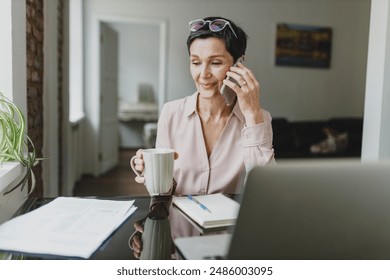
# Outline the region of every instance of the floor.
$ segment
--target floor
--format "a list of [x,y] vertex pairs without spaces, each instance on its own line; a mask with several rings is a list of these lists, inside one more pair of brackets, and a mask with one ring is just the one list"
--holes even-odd
[[101,196],[105,197],[122,196],[131,195],[135,196],[148,195],[148,194],[144,185],[136,183],[134,179],[135,175],[129,165],[130,158],[135,154],[136,150],[121,149],[119,152],[119,166],[109,171],[105,174],[99,177],[96,177],[88,175],[83,176],[76,184],[74,190],[74,196]]

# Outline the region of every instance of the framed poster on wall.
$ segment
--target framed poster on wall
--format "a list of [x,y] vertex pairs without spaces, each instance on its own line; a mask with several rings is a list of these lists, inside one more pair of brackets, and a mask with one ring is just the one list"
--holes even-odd
[[330,68],[332,38],[332,29],[328,27],[308,26],[283,23],[278,23],[276,30],[275,65],[282,66],[311,67],[318,68]]

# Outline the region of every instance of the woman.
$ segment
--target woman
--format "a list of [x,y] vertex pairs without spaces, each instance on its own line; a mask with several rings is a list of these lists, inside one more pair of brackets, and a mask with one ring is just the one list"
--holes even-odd
[[[174,169],[174,178],[177,184],[173,193],[177,195],[198,194],[207,194],[220,192],[233,194],[239,192],[246,172],[256,165],[264,165],[275,161],[272,145],[271,115],[261,107],[260,98],[260,86],[252,72],[244,64],[239,63],[234,68],[233,63],[246,54],[247,35],[244,31],[230,20],[219,17],[207,17],[207,18],[191,21],[189,27],[191,32],[187,40],[187,44],[190,60],[190,71],[197,90],[193,95],[177,100],[166,103],[162,109],[158,124],[156,147],[174,149],[177,153]],[[223,84],[234,90],[237,96],[236,101],[230,106],[226,105],[220,91]],[[135,162],[137,170],[143,171],[142,150],[138,150]],[[143,177],[136,177],[136,182],[144,183]],[[226,77],[230,77],[238,82],[238,85],[231,81]]]
[[[247,36],[243,30],[235,25],[232,21],[219,17],[210,17],[190,22],[190,34],[187,40],[187,44],[190,58],[190,71],[196,86],[197,90],[194,94],[185,98],[166,103],[162,109],[158,124],[156,148],[171,148],[177,152],[174,168],[174,178],[177,183],[172,190],[175,195],[198,194],[207,194],[220,192],[230,194],[238,193],[243,182],[246,172],[256,165],[263,165],[274,162],[274,154],[272,146],[272,130],[270,114],[262,108],[259,98],[260,94],[260,86],[253,74],[245,65],[239,62],[236,68],[232,66],[237,59],[245,55]],[[176,212],[170,212],[169,205],[171,197],[152,197],[150,210],[159,208],[160,212],[170,217],[172,237],[200,235],[198,231],[188,223],[184,217]],[[139,257],[142,249],[141,233],[143,229],[142,223],[135,223],[136,232],[130,239],[130,246],[134,251],[134,256]],[[223,84],[234,90],[237,95],[236,101],[230,106],[226,105],[220,92]],[[138,150],[135,162],[137,170],[142,171],[144,167],[144,163],[142,159],[142,150]],[[144,177],[136,177],[136,182],[144,183]],[[238,85],[228,80],[226,76],[236,80]]]

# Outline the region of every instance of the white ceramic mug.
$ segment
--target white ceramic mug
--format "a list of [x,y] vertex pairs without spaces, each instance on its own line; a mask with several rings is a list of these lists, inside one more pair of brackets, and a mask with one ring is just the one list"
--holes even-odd
[[144,170],[143,174],[136,170],[134,161],[136,158],[136,156],[132,157],[130,161],[130,165],[133,170],[137,176],[145,177],[145,185],[148,191],[151,196],[170,195],[169,191],[170,191],[172,185],[173,179],[174,154],[174,150],[170,149],[160,148],[155,149],[146,149],[142,151],[144,163]]

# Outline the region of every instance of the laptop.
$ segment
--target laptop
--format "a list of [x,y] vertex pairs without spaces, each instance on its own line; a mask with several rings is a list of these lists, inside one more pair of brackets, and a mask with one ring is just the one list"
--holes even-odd
[[[186,259],[253,259],[292,260],[367,260],[390,259],[390,162],[386,161],[361,163],[360,161],[334,160],[317,161],[307,160],[305,161],[291,161],[272,166],[256,167],[248,174],[236,224],[231,234],[226,234],[223,244],[215,245],[215,238],[211,235],[175,239],[176,246]],[[209,248],[202,254],[202,248]],[[185,246],[190,242],[191,246]]]

